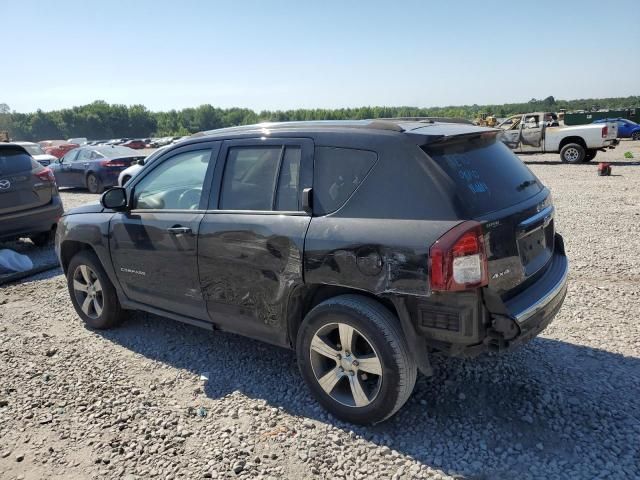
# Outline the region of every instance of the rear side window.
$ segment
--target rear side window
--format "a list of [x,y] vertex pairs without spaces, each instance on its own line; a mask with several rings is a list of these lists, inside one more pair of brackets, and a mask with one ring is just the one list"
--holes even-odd
[[228,210],[256,210],[263,211],[272,210],[276,181],[282,148],[281,146],[267,146],[263,147],[236,147],[229,149],[223,180],[220,209]]
[[478,135],[471,138],[461,137],[439,144],[422,147],[424,151],[429,155],[455,184],[460,199],[472,216],[480,216],[521,202],[540,192],[543,188],[542,184],[521,160],[505,145],[493,136],[483,137]]
[[0,148],[0,176],[8,175],[30,171],[35,167],[32,157],[21,149],[9,148]]
[[377,154],[371,151],[331,147],[317,147],[315,151],[313,189],[314,195],[314,213],[322,215],[333,212],[340,208],[360,185],[377,160]]

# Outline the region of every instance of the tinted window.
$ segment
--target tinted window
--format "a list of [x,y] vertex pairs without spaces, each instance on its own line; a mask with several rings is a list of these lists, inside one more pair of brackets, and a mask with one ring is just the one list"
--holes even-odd
[[4,148],[0,148],[0,176],[15,174],[20,172],[31,171],[34,167],[31,156],[26,153],[21,149]]
[[300,147],[291,147],[287,146],[285,152],[280,170],[277,193],[276,206],[276,210],[283,211],[297,211],[299,208],[298,198],[299,200],[299,181],[301,157],[301,151]]
[[282,146],[262,146],[260,147],[233,147],[229,149],[223,179],[220,204],[220,209],[237,210],[273,210],[273,199],[282,149]]
[[163,161],[139,182],[135,187],[134,203],[136,209],[199,209],[202,191],[206,173],[211,155],[211,150],[207,149],[182,153]]
[[473,216],[481,215],[519,203],[538,193],[543,188],[540,182],[518,157],[511,152],[502,142],[496,140],[494,136],[486,137],[477,136],[473,138],[460,138],[437,145],[422,147],[455,184],[459,197]]
[[315,151],[313,188],[314,194],[314,211],[319,214],[325,214],[330,213],[340,208],[357,188],[373,166],[377,159],[377,155],[370,151],[329,147],[317,147]]

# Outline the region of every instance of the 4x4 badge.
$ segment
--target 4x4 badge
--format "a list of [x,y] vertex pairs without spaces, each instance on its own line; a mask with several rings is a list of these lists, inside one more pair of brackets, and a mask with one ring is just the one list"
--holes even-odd
[[1,180],[0,181],[0,190],[5,190],[9,188],[10,188],[11,184],[9,180],[5,179]]

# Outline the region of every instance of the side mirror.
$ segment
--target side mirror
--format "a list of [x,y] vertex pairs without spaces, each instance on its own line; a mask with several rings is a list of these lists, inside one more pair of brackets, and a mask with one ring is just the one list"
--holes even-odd
[[62,164],[63,162],[63,157],[59,158],[56,160],[57,163]]
[[313,197],[313,188],[305,188],[302,192],[302,208],[307,214],[312,215],[313,211],[312,199]]
[[105,192],[101,197],[100,202],[104,208],[119,211],[126,209],[127,205],[127,193],[125,188],[119,187],[113,187]]

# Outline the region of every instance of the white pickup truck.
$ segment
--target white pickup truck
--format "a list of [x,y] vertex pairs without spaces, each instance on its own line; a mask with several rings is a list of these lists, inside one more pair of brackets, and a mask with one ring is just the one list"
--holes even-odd
[[535,153],[550,153],[559,152],[562,162],[579,163],[590,161],[594,158],[599,150],[604,151],[605,148],[614,148],[618,144],[617,135],[617,126],[614,122],[606,123],[570,126],[560,126],[556,114],[548,112],[535,112],[515,115],[506,119],[496,127],[503,130],[498,138],[516,153],[522,154]]

